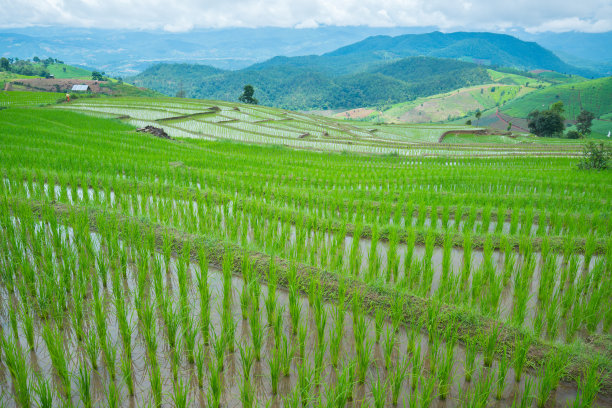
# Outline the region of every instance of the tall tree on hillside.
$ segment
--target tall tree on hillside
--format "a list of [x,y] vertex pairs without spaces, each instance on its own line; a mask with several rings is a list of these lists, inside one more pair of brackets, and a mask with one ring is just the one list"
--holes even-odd
[[478,109],[475,114],[475,116],[477,120],[477,126],[478,126],[480,118],[481,118],[482,114],[482,112]]
[[10,63],[9,59],[8,59],[4,57],[0,58],[0,70],[5,71],[9,71],[10,69]]
[[242,95],[238,98],[239,101],[248,104],[258,104],[258,100],[253,96],[254,94],[254,90],[253,86],[249,84],[244,86],[244,90]]
[[557,137],[561,135],[564,129],[564,118],[556,111],[549,109],[550,110],[540,111],[536,110],[531,112],[527,117],[529,131],[538,136],[545,137]]
[[583,135],[587,135],[591,133],[592,122],[595,117],[593,113],[585,110],[582,110],[580,114],[576,117],[576,127],[578,131]]

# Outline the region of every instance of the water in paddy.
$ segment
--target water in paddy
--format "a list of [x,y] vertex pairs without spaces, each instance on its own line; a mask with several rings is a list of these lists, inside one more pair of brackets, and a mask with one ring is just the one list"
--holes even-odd
[[[284,407],[283,398],[289,395],[297,384],[299,368],[305,364],[314,365],[314,355],[319,346],[315,328],[314,313],[306,297],[300,297],[299,301],[302,307],[301,320],[308,324],[304,361],[297,356],[292,359],[290,376],[281,378],[278,397],[272,398],[269,365],[273,344],[273,335],[267,321],[263,300],[267,295],[267,287],[262,285],[260,308],[264,337],[261,360],[253,365],[251,377],[256,399],[261,406],[269,401],[272,407]],[[137,284],[135,264],[130,264],[127,276],[122,282],[129,314],[132,318],[132,359],[136,395],[130,398],[122,381],[119,366],[122,355],[111,290],[102,290],[106,305],[108,336],[117,349],[117,385],[121,392],[120,404],[125,407],[140,407],[149,400],[151,393],[147,352],[137,324],[134,299]],[[390,322],[385,322],[380,343],[375,345],[374,320],[367,317],[368,330],[366,339],[373,344],[372,359],[363,385],[355,384],[353,398],[347,407],[373,406],[372,387],[378,376],[385,382],[389,374],[384,367],[384,344],[387,330],[393,334]],[[499,362],[494,360],[492,367],[483,367],[481,354],[476,357],[476,374],[470,383],[465,381],[464,370],[465,350],[462,344],[455,346],[452,382],[449,397],[445,400],[433,398],[431,407],[451,407],[459,405],[461,399],[483,376],[496,375]],[[222,374],[222,407],[241,407],[240,391],[243,377],[238,347],[234,353],[225,353],[225,368]],[[60,383],[41,335],[43,322],[35,321],[35,349],[26,354],[33,378],[39,375],[52,380],[59,388]],[[173,388],[171,357],[163,321],[158,313],[156,321],[158,345],[157,354],[163,380],[164,406],[173,406],[171,399]],[[244,283],[241,277],[233,276],[232,281],[232,314],[236,327],[236,341],[245,345],[252,343],[249,322],[242,319],[239,299]],[[205,370],[204,389],[198,388],[194,366],[188,363],[183,354],[178,377],[189,384],[189,398],[194,406],[205,406],[209,370]],[[522,394],[526,380],[539,381],[530,374],[524,376],[521,382],[515,382],[511,367],[506,377],[502,398],[496,401],[491,393],[488,406],[511,407],[514,398]],[[210,269],[209,284],[212,290],[211,323],[214,331],[221,332],[220,312],[224,279],[219,271]],[[76,339],[67,314],[64,318],[64,344],[69,356],[69,371],[76,374],[79,360],[85,360],[83,347]],[[105,406],[110,378],[104,357],[100,356],[98,371],[91,370],[95,406]],[[3,287],[0,291],[1,298],[0,324],[4,329],[4,336],[15,336],[24,349],[26,344],[21,320],[17,333],[11,333],[8,315],[9,302],[18,307],[17,299]],[[353,320],[349,305],[344,321],[344,334],[342,340],[340,364],[351,361],[356,357]],[[420,344],[423,369],[419,374],[419,384],[416,392],[421,394],[430,374],[432,347],[426,334],[419,332],[416,340]],[[325,398],[324,388],[336,384],[338,374],[332,365],[328,348],[325,355],[320,386],[315,386],[310,394],[314,399]],[[289,297],[286,291],[278,289],[276,295],[277,307],[284,308],[282,332],[297,349],[299,340],[292,333],[289,312]],[[546,407],[564,407],[576,397],[576,388],[573,384],[561,383],[549,400]],[[396,334],[391,360],[391,368],[404,357],[411,358],[407,353],[408,333],[405,327],[400,327]],[[0,363],[0,387],[8,399],[8,406],[14,406],[11,396],[14,388],[5,363]],[[176,261],[173,260],[165,280],[167,291],[177,305],[179,284],[175,272]],[[197,290],[193,284],[188,286],[192,317],[196,317],[200,314]],[[335,323],[332,317],[336,304],[324,303],[327,314],[326,338],[328,342]],[[400,393],[400,403],[404,398],[409,401],[411,392],[410,376],[403,381]],[[79,405],[76,376],[72,381],[72,403]],[[197,266],[189,265],[189,278],[194,283]],[[212,350],[201,343],[198,333],[197,343],[208,357]],[[439,346],[438,361],[444,353],[445,345],[443,341]],[[72,240],[73,234],[68,227],[65,231],[65,239]],[[93,327],[93,316],[87,315],[86,326]],[[94,242],[100,243],[100,237],[92,233]],[[599,400],[601,407],[611,403],[606,400]],[[388,390],[386,405],[391,406]]]

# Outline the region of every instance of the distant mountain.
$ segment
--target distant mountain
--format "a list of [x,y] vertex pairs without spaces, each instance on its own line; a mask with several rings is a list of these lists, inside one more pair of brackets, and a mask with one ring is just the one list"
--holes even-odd
[[294,56],[324,53],[373,35],[382,33],[390,35],[431,31],[431,28],[404,28],[338,27],[330,26],[308,29],[278,28],[271,27],[249,28],[201,29],[181,33],[172,33],[159,30],[118,30],[87,28],[49,27],[32,27],[8,29],[0,29],[0,56],[26,58],[53,56],[74,65],[101,69],[112,75],[134,75],[157,63],[199,63],[226,69],[240,69],[279,55]]
[[235,101],[241,93],[244,84],[252,84],[256,90],[256,96],[262,104],[290,109],[325,109],[348,108],[398,102],[447,91],[461,87],[491,82],[485,69],[474,64],[460,61],[427,57],[413,57],[384,63],[379,61],[350,65],[351,57],[315,57],[279,58],[238,71],[224,71],[205,66],[179,64],[154,66],[133,78],[134,84],[150,88],[169,95],[174,95],[182,88],[189,97]]
[[328,57],[347,56],[361,56],[361,58],[382,59],[399,58],[419,55],[467,60],[491,65],[506,66],[526,70],[543,69],[588,76],[596,74],[588,70],[575,67],[564,62],[552,52],[533,42],[527,42],[508,35],[483,32],[482,33],[460,32],[446,34],[438,32],[423,34],[410,34],[393,37],[387,36],[380,36],[370,37],[364,40],[338,49],[324,55]]
[[[134,75],[157,63],[191,63],[203,64],[225,69],[241,69],[279,55],[290,57],[326,53],[370,37],[370,44],[375,37],[382,42],[389,36],[403,36],[408,34],[431,33],[419,38],[409,47],[417,52],[407,54],[401,53],[399,57],[419,55],[459,58],[464,55],[472,58],[488,60],[488,55],[475,56],[469,51],[470,45],[464,42],[444,50],[445,54],[438,55],[430,50],[440,46],[439,39],[431,32],[435,27],[375,27],[353,26],[341,27],[331,26],[303,29],[266,27],[252,28],[201,29],[180,33],[172,33],[159,30],[121,30],[86,28],[51,27],[0,28],[0,56],[22,58],[43,57],[56,57],[72,65],[100,69],[112,75]],[[569,64],[594,69],[600,74],[607,75],[612,65],[609,46],[611,33],[594,34],[588,33],[548,33],[532,34],[520,31],[512,34],[523,40],[534,41],[552,51]],[[374,51],[379,59],[398,58],[392,51]],[[488,47],[482,43],[474,49],[483,51]],[[438,33],[438,37],[448,35]],[[468,35],[479,33],[462,33]]]
[[575,32],[556,33],[549,32],[537,33],[517,33],[518,37],[525,40],[538,42],[541,45],[552,50],[563,60],[568,63],[573,65],[590,69],[601,75],[612,75],[612,31],[601,33],[591,33]]
[[522,41],[511,36],[487,33],[447,33],[434,32],[426,34],[413,34],[397,36],[374,36],[322,55],[314,55],[290,57],[278,56],[237,71],[223,71],[203,66],[177,65],[155,66],[132,78],[134,83],[173,96],[182,88],[189,97],[234,101],[239,96],[244,85],[251,84],[256,88],[258,100],[263,104],[290,109],[323,109],[350,108],[408,101],[421,97],[450,91],[454,89],[492,82],[486,71],[478,65],[497,65],[529,70],[534,69],[576,73],[585,73],[580,69],[566,64],[551,52],[534,43]]

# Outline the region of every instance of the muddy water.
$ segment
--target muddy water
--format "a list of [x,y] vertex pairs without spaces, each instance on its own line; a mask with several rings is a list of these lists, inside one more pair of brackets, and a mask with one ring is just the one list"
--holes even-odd
[[[483,225],[483,221],[478,217],[468,224],[468,220],[471,216],[466,207],[461,220],[457,221],[450,215],[448,221],[444,226],[441,213],[437,218],[436,224],[434,228],[438,231],[455,231],[461,233],[469,231],[473,233],[486,233],[491,234],[495,233],[498,226],[497,220],[491,220],[487,225]],[[408,218],[401,216],[397,224],[405,228],[416,227],[428,229],[432,228],[432,218],[428,215],[422,219],[417,216]],[[54,185],[54,196],[56,200],[60,199],[62,193],[67,194],[70,203],[74,204],[77,198],[82,201],[84,196],[82,187],[77,187],[74,194],[71,187],[67,185],[65,193],[59,185]],[[562,226],[560,231],[547,223],[540,231],[538,222],[533,222],[529,227],[529,236],[534,237],[547,234],[554,231],[555,236],[567,233]],[[513,235],[524,234],[523,227],[520,216],[515,225],[510,221],[502,221],[500,230],[496,232],[505,235]],[[153,206],[156,200],[152,197],[144,198],[137,193],[135,205],[144,205],[145,201]],[[109,196],[110,206],[116,206],[117,198],[115,192],[111,190]],[[395,225],[394,216],[387,220],[377,220],[383,225]],[[186,201],[172,199],[174,209],[178,205],[189,205]],[[97,199],[104,202],[106,199],[104,190],[99,190]],[[589,231],[598,236],[606,237],[606,230]],[[92,188],[88,188],[88,199],[93,200],[96,194]],[[346,214],[335,210],[334,215],[340,219],[344,219]],[[233,202],[231,201],[226,204],[229,208],[229,215],[233,214]],[[318,210],[313,211],[307,207],[302,208],[309,214],[316,215]],[[44,193],[49,196],[49,188],[48,183],[44,183]],[[201,190],[201,186],[198,182],[191,187]],[[29,197],[30,193],[28,185],[23,183]],[[355,217],[351,217],[351,223],[358,223]],[[33,188],[38,188],[36,182],[32,183]],[[364,217],[360,222],[368,222]],[[9,180],[5,178],[5,183],[9,184]],[[197,212],[197,204],[193,207]],[[293,208],[286,205],[287,209]],[[469,228],[465,227],[470,224]]]
[[[313,365],[314,352],[318,347],[313,312],[306,297],[299,299],[302,308],[301,320],[308,322],[309,329],[306,340],[306,362],[296,357],[292,360],[290,376],[281,378],[278,397],[272,398],[268,364],[271,354],[273,340],[272,331],[268,326],[263,300],[267,295],[267,286],[261,285],[260,314],[265,333],[261,361],[254,364],[251,375],[257,401],[263,406],[269,400],[272,407],[283,407],[282,398],[290,393],[296,385],[298,368],[305,363]],[[121,379],[119,360],[122,355],[111,291],[102,292],[106,298],[108,333],[112,343],[117,345],[117,383],[121,394],[121,407],[139,407],[146,403],[151,395],[146,349],[138,329],[134,328],[132,339],[132,353],[136,396],[129,397]],[[444,401],[434,398],[431,407],[451,407],[459,405],[466,389],[474,386],[482,375],[497,373],[497,361],[490,369],[482,366],[482,356],[477,356],[477,373],[470,383],[465,383],[463,367],[465,352],[460,344],[455,349],[453,380],[449,398]],[[225,355],[225,369],[222,374],[223,407],[241,407],[240,388],[243,375],[238,351]],[[373,406],[372,384],[379,373],[383,381],[388,377],[383,360],[384,333],[379,344],[374,344],[373,357],[364,385],[355,385],[354,400],[348,407]],[[156,322],[158,337],[157,355],[163,379],[164,406],[172,406],[171,399],[173,384],[169,350],[162,319],[158,317]],[[53,380],[59,386],[59,380],[55,374],[41,334],[42,322],[36,322],[36,348],[27,356],[32,372]],[[249,323],[242,319],[239,304],[239,295],[244,283],[240,277],[232,277],[232,313],[236,326],[236,340],[243,344],[252,344]],[[189,383],[191,400],[194,406],[205,406],[206,385],[209,378],[204,379],[205,390],[198,389],[194,369],[182,355],[179,377]],[[213,329],[218,333],[221,328],[219,311],[221,308],[223,279],[218,270],[210,269],[209,284],[213,292],[211,312]],[[104,357],[99,357],[100,368],[92,373],[92,384],[96,406],[106,406],[107,391],[110,380]],[[69,319],[65,319],[64,343],[69,355],[69,370],[76,374],[79,360],[84,358],[83,348],[76,340]],[[522,394],[524,381],[516,384],[511,368],[507,376],[502,399],[498,401],[491,396],[488,406],[509,407],[515,397]],[[344,322],[344,334],[342,342],[341,361],[347,362],[356,358],[352,314],[347,310]],[[431,345],[423,332],[418,335],[424,368],[420,375],[418,394],[430,375]],[[123,281],[129,311],[133,316],[132,325],[137,326],[133,294],[136,290],[136,265],[130,264],[128,278]],[[561,384],[550,399],[548,407],[564,407],[575,398],[575,387],[569,384]],[[297,340],[292,334],[288,310],[289,298],[286,291],[277,288],[277,307],[284,308],[283,333],[297,347]],[[404,327],[398,329],[392,360],[392,366],[406,355],[408,336]],[[1,296],[0,323],[2,327],[9,328],[7,306],[9,301],[17,308],[16,299],[3,287],[0,291]],[[176,260],[172,260],[170,273],[165,276],[167,290],[177,304],[179,286],[175,271]],[[324,362],[324,368],[321,378],[323,385],[335,385],[337,378],[328,350]],[[7,395],[12,393],[11,378],[5,366],[0,363],[0,387]],[[191,283],[189,294],[192,316],[197,317],[200,312],[197,292]],[[336,305],[325,303],[327,318],[326,340],[334,328],[333,312]],[[400,400],[410,398],[409,378],[402,383]],[[374,322],[367,317],[368,340],[375,343]],[[72,383],[72,403],[79,404],[76,378]],[[310,394],[316,399],[325,394],[320,387],[314,387]],[[22,346],[26,345],[21,321],[17,335]],[[189,265],[190,278],[194,283],[197,266]],[[72,232],[68,227],[63,238],[72,240]],[[202,345],[198,336],[198,343],[207,355],[211,349]],[[93,242],[100,243],[100,237],[92,233]],[[94,326],[90,315],[86,326]],[[443,342],[439,348],[441,356],[445,349]],[[5,329],[5,336],[12,336],[10,329]],[[390,327],[386,321],[383,333]],[[602,401],[602,406],[611,401]]]
[[[530,282],[525,321],[525,327],[532,328],[541,307],[537,296],[542,270],[542,261],[540,253],[534,253],[535,270]],[[432,250],[431,265],[433,276],[431,284],[421,296],[432,296],[439,290],[443,269],[443,248],[437,247]],[[495,315],[505,321],[509,318],[514,304],[514,279],[510,278],[503,289]],[[360,238],[358,243],[359,261],[359,273],[363,279],[366,275],[370,260],[371,239]],[[389,247],[389,242],[379,242],[376,247],[376,255],[379,260],[378,276],[386,276]],[[463,248],[453,248],[450,252],[450,276],[459,276],[463,268]],[[406,274],[405,259],[408,249],[406,244],[398,244],[395,251],[397,262],[399,279]],[[349,260],[354,237],[346,236],[343,243],[343,253],[342,268],[346,271],[350,270]],[[503,253],[494,250],[491,259],[491,264],[498,273],[503,273],[505,260]],[[483,251],[474,249],[471,255],[470,270],[476,272],[483,264]],[[225,214],[233,214],[233,206],[231,202],[226,205],[226,210],[221,206],[216,206],[212,209],[220,216],[221,229],[225,229]],[[155,199],[150,196],[145,201],[141,195],[136,195],[133,206],[157,205],[161,202],[168,202],[168,199]],[[194,202],[172,199],[171,204],[173,208],[189,206],[194,215],[198,215],[198,205]],[[579,268],[584,273],[590,273],[590,269],[600,258],[594,257],[588,266],[583,265],[585,258],[581,255],[576,255]],[[421,245],[413,247],[413,262],[424,262],[426,249]],[[330,247],[335,238],[335,234],[326,233],[323,235],[326,248]],[[109,204],[114,207],[119,200],[111,190],[109,197]],[[295,246],[295,226],[291,226],[289,243]],[[566,267],[561,256],[557,256],[556,263],[559,271]],[[54,186],[54,194],[56,199],[60,199],[61,191],[59,186]],[[254,232],[249,224],[248,232],[249,242],[253,243]],[[314,239],[313,231],[305,244],[309,246],[313,245]],[[77,187],[76,196],[80,201],[83,197],[83,190]],[[515,270],[521,267],[523,260],[519,255],[515,265]],[[101,201],[105,200],[104,192],[100,191],[96,193]],[[90,188],[88,194],[90,200],[94,198],[94,190]],[[68,196],[71,203],[74,196],[68,187]],[[132,202],[128,201],[129,213],[133,214]],[[320,254],[314,266],[321,266],[321,259]],[[47,195],[49,188],[48,184],[43,184]],[[472,281],[470,276],[467,289],[470,290]],[[603,325],[599,324],[597,331],[601,332]],[[563,275],[558,272],[557,280]],[[558,280],[554,286],[560,286]],[[560,330],[562,339],[564,330]],[[440,218],[437,224],[442,225]],[[477,221],[475,228],[479,228]],[[316,249],[321,252],[322,247]],[[277,231],[281,228],[279,223]],[[34,183],[33,188],[38,188]]]

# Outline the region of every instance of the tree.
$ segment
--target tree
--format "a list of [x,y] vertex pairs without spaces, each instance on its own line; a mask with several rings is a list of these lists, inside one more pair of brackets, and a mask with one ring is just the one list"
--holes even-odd
[[593,113],[585,110],[582,110],[580,114],[576,117],[576,127],[579,133],[586,135],[590,134],[591,130],[592,122],[595,117]]
[[246,85],[245,84],[243,93],[238,99],[239,101],[248,104],[258,104],[258,100],[257,99],[253,97],[254,93],[254,89],[252,85]]
[[562,101],[558,101],[551,105],[550,111],[554,112],[560,115],[561,116],[563,116],[564,111],[565,111],[563,102]]
[[553,137],[562,135],[564,128],[564,118],[562,114],[564,110],[562,101],[553,104],[549,110],[541,111],[536,110],[529,113],[527,117],[529,131],[541,137]]
[[477,120],[477,126],[478,126],[480,118],[481,118],[482,114],[482,112],[478,109],[475,114],[475,116]]
[[569,139],[579,139],[583,137],[583,135],[579,132],[575,130],[571,130],[566,133],[566,137]]
[[97,71],[93,71],[91,76],[92,78],[92,80],[97,80],[102,81],[103,79],[103,73],[101,73]]
[[8,59],[4,57],[0,58],[0,70],[5,71],[9,71],[10,69],[10,63],[9,59]]

